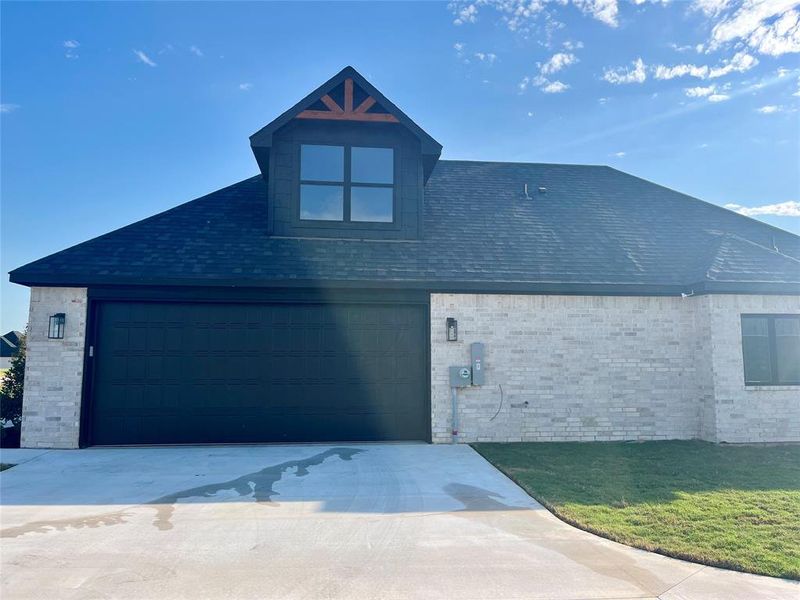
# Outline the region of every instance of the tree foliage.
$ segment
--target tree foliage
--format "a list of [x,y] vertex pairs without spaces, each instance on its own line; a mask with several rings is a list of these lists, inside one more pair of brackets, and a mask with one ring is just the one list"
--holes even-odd
[[11,359],[9,368],[4,375],[0,385],[0,418],[6,421],[11,421],[15,426],[21,423],[26,355],[26,349],[25,336],[21,336],[17,352]]

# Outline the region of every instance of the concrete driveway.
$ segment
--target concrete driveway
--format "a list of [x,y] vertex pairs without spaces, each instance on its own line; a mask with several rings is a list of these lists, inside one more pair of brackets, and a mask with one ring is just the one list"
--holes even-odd
[[382,444],[357,446],[267,446],[100,449],[20,454],[4,450],[0,461],[28,460],[0,474],[2,597],[10,599],[179,598],[459,598],[579,599],[584,598],[799,598],[800,586],[793,583],[699,566],[628,548],[572,528],[556,519],[467,446]]

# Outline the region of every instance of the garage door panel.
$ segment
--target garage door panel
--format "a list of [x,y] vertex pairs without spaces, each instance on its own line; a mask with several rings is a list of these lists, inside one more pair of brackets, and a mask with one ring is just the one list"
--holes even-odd
[[385,305],[197,304],[108,302],[99,306],[91,419],[91,443],[100,444],[370,440],[425,440],[430,433],[426,397],[425,309],[421,306]]

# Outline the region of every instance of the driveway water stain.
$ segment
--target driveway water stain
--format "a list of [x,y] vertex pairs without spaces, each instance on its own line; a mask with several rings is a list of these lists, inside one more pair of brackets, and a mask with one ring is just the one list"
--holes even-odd
[[466,511],[505,511],[528,510],[526,507],[517,507],[505,504],[495,498],[503,498],[503,496],[486,489],[466,484],[458,483],[450,483],[443,488],[446,493],[456,500],[463,504],[464,508],[455,512]]
[[[152,508],[157,512],[153,525],[161,531],[172,529],[171,519],[178,501],[193,498],[211,498],[221,491],[234,490],[240,497],[251,496],[258,503],[269,503],[277,493],[273,487],[289,471],[293,470],[294,477],[303,477],[309,474],[308,468],[320,465],[329,458],[334,457],[347,461],[365,450],[336,447],[303,459],[288,461],[275,465],[222,482],[203,485],[182,490],[162,496],[143,505]],[[78,518],[37,521],[0,530],[0,538],[14,538],[29,533],[45,533],[70,529],[94,528],[127,523],[126,518],[132,516],[129,506],[121,510]]]
[[350,448],[334,448],[305,459],[289,461],[265,468],[259,471],[247,474],[225,482],[208,484],[172,493],[147,503],[156,509],[157,515],[153,525],[162,530],[168,530],[173,527],[170,520],[175,508],[175,504],[180,500],[192,498],[206,498],[211,497],[223,490],[234,490],[240,497],[252,495],[257,503],[271,502],[276,493],[273,488],[275,483],[280,480],[285,472],[291,469],[297,469],[293,474],[297,477],[307,476],[309,467],[320,465],[327,459],[336,455],[342,460],[349,461],[355,455],[364,451]]
[[0,538],[14,538],[29,533],[47,533],[51,531],[62,531],[69,529],[96,528],[126,523],[126,518],[132,516],[130,512],[122,510],[74,519],[69,518],[54,520],[37,521],[14,527],[7,528],[0,530]]

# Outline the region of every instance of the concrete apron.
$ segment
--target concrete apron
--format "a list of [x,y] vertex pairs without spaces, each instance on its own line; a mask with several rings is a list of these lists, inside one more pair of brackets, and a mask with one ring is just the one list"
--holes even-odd
[[348,445],[321,445],[96,449],[46,452],[0,474],[1,592],[5,598],[410,598],[749,598],[798,598],[800,587],[796,583],[705,567],[629,548],[578,530],[560,522],[469,447],[399,444]]

